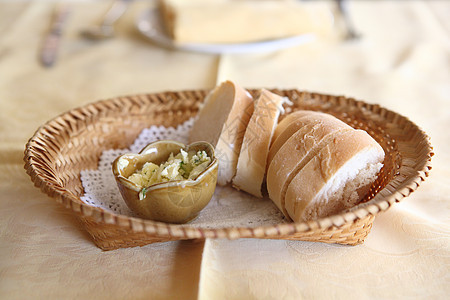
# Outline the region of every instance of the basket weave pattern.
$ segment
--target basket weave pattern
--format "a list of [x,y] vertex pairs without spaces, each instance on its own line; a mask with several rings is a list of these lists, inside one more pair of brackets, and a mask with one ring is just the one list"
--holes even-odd
[[[278,94],[289,97],[294,104],[288,111],[302,109],[322,111],[332,114],[355,128],[364,129],[378,141],[385,151],[386,155],[383,167],[378,178],[362,203],[348,211],[322,219],[301,223],[284,223],[276,225],[253,227],[232,227],[212,229],[162,223],[119,215],[86,204],[79,199],[84,193],[80,178],[80,170],[96,169],[100,155],[106,149],[126,148],[134,141],[142,130],[152,125],[175,126],[194,116],[208,91],[196,90],[190,91],[170,92],[114,98],[97,102],[62,114],[39,128],[26,146],[24,159],[27,172],[36,186],[69,209],[77,216],[92,237],[96,245],[104,250],[145,245],[151,243],[187,239],[224,238],[263,238],[314,241],[354,245],[362,243],[370,231],[375,215],[385,210],[414,191],[428,175],[431,168],[430,160],[433,154],[427,135],[408,119],[384,108],[349,98],[290,90],[271,90]],[[257,90],[250,90],[255,95]]]

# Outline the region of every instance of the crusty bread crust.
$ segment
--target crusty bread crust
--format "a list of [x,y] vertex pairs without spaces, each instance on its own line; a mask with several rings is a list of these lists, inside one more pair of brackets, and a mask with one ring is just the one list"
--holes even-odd
[[[286,209],[292,221],[298,222],[323,217],[353,206],[360,200],[367,188],[374,180],[381,167],[384,156],[384,151],[378,143],[363,130],[351,130],[334,137],[332,141],[320,150],[317,155],[313,158],[297,173],[288,186],[285,197]],[[340,171],[345,169],[349,170],[352,175]],[[350,189],[344,190],[350,182]],[[328,193],[327,189],[333,189],[332,193]]]
[[[308,124],[314,124],[319,122],[324,119],[333,119],[338,122],[334,117],[328,114],[314,111],[300,110],[301,111],[296,111],[288,115],[277,125],[272,141],[267,161],[267,167],[269,166],[274,157],[278,151],[291,136],[304,126]],[[341,123],[342,126],[347,126],[343,123]]]
[[291,123],[295,121],[304,116],[312,115],[310,114],[314,112],[313,111],[305,110],[298,110],[284,116],[283,117],[279,123],[278,123],[273,135],[273,138],[271,142],[271,147],[278,138],[280,135],[286,128]]
[[311,116],[305,119],[306,123],[283,144],[274,156],[268,168],[267,175],[267,187],[269,196],[285,215],[288,219],[290,217],[285,207],[285,202],[284,197],[288,186],[298,171],[308,163],[320,149],[329,143],[334,136],[340,132],[349,131],[353,130],[351,127],[331,115],[323,114],[319,116],[311,113]]
[[236,175],[233,180],[233,186],[239,189],[247,192],[257,197],[262,197],[261,188],[264,178],[270,143],[285,99],[264,89],[263,89],[255,103],[254,112],[248,124],[244,137],[238,162]]
[[225,185],[231,181],[235,174],[239,155],[244,135],[250,118],[253,112],[253,98],[247,91],[232,81],[225,81],[208,94],[200,111],[191,131],[189,141],[191,143],[195,141],[206,141],[211,143],[215,148],[215,154],[219,162],[218,179],[217,181],[219,185]]

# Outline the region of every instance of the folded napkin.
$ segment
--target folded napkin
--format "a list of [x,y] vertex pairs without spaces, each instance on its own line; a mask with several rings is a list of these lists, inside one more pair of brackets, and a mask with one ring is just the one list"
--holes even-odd
[[331,31],[333,23],[333,16],[325,2],[304,2],[289,0],[266,0],[262,1],[254,0],[160,0],[160,7],[167,33],[177,42],[201,43],[235,43],[250,42],[287,37],[309,33],[314,33],[322,35],[326,35]]

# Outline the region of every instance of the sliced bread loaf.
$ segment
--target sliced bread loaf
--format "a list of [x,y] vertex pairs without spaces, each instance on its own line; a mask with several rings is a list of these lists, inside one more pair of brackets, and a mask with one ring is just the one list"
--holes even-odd
[[269,150],[270,143],[280,115],[283,110],[283,103],[289,100],[266,90],[262,89],[258,98],[255,102],[255,106],[253,114],[248,124],[244,137],[238,162],[236,175],[233,180],[233,186],[239,189],[247,192],[257,197],[262,197],[261,189],[264,178],[266,167],[267,157]]
[[232,81],[225,81],[210,92],[205,99],[192,128],[189,139],[190,143],[197,141],[206,141],[212,144],[215,148],[215,154],[219,161],[218,179],[217,181],[219,185],[225,185],[231,181],[235,174],[239,155],[244,135],[250,118],[254,108],[252,96],[244,89]]
[[285,208],[285,194],[288,186],[296,174],[326,145],[333,139],[334,135],[342,132],[354,130],[349,126],[331,115],[325,114],[316,115],[312,113],[311,115],[302,117],[304,118],[300,129],[290,136],[274,155],[267,171],[267,187],[269,196],[285,215],[289,218],[288,213]]
[[298,222],[328,216],[356,205],[367,192],[381,168],[384,158],[384,152],[380,145],[367,133],[361,130],[351,130],[336,136],[324,147],[297,173],[288,186],[285,198],[286,210],[293,221]]

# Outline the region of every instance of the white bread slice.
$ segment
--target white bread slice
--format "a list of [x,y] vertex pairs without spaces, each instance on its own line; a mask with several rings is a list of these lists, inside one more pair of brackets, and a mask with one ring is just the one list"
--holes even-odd
[[331,118],[331,116],[327,114],[320,112],[302,110],[300,111],[296,111],[292,113],[287,115],[277,126],[273,137],[268,156],[267,163],[267,167],[269,166],[275,155],[288,139],[300,129],[304,126],[308,124],[313,124],[320,121],[323,118]]
[[244,89],[231,81],[225,81],[210,92],[205,99],[204,103],[198,114],[190,133],[189,142],[202,141],[206,141],[212,144],[215,148],[215,154],[219,162],[218,179],[217,181],[219,185],[225,185],[231,181],[236,172],[236,168],[241,147],[246,128],[254,108],[252,96]]
[[298,222],[328,216],[353,206],[359,202],[375,179],[382,166],[384,158],[384,152],[381,146],[368,134],[362,130],[353,130],[342,134],[336,137],[325,147],[303,168],[297,174],[290,183],[286,193],[286,208],[293,221]]
[[284,198],[287,188],[291,181],[300,169],[307,164],[312,157],[323,147],[331,141],[335,134],[341,132],[355,130],[347,124],[332,116],[327,114],[323,114],[319,116],[313,114],[306,119],[308,122],[290,137],[278,150],[270,164],[267,171],[267,187],[269,196],[272,200],[285,215],[288,219],[289,216],[285,208]]
[[266,167],[267,157],[271,140],[281,112],[283,111],[283,103],[288,102],[287,98],[282,97],[266,90],[262,89],[258,98],[255,102],[255,106],[253,114],[249,122],[246,130],[239,157],[236,175],[233,180],[233,186],[239,189],[247,192],[257,197],[262,197],[261,189],[264,178]]

